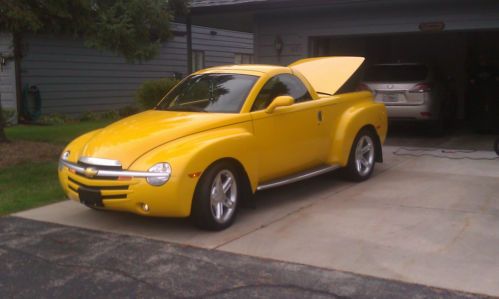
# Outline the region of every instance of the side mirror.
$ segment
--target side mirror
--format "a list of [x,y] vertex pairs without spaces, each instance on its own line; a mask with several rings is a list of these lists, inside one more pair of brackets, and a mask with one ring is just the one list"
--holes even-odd
[[265,112],[269,114],[274,112],[275,109],[279,107],[286,106],[290,106],[294,104],[295,100],[290,96],[279,96],[275,98],[274,98],[272,102],[270,104],[266,109]]

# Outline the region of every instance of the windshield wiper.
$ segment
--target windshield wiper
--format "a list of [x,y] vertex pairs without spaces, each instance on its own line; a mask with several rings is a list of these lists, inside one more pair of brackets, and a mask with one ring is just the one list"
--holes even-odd
[[316,91],[317,94],[321,94],[331,96],[334,95],[329,93],[324,92]]

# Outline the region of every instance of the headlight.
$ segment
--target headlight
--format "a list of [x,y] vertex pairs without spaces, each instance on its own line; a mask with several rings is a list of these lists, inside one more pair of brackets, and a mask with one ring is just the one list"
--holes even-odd
[[70,151],[66,151],[62,153],[61,158],[61,159],[66,161],[69,157],[70,153]]
[[162,185],[168,181],[171,175],[171,167],[169,163],[158,163],[151,167],[148,171],[154,173],[160,173],[165,175],[163,176],[153,177],[149,177],[146,179],[148,183],[154,186],[158,186]]
[[70,151],[66,151],[61,154],[60,159],[58,165],[59,171],[61,171],[64,165],[63,164],[61,161],[62,160],[67,161],[68,157],[69,159]]

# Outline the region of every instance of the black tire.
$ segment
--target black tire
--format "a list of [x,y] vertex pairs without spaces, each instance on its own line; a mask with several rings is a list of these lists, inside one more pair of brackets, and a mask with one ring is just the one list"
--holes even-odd
[[496,139],[494,147],[494,149],[497,155],[499,156],[499,138],[497,139]]
[[103,208],[96,207],[89,205],[85,205],[86,207],[92,210],[102,212],[106,210]]
[[[201,177],[196,187],[192,205],[191,218],[195,225],[201,229],[219,231],[231,226],[236,217],[238,210],[242,193],[242,182],[239,168],[229,161],[221,161],[215,163],[206,170]],[[221,182],[231,176],[232,184],[228,192],[218,193],[220,195],[212,195],[213,188],[216,188],[216,178],[220,175]],[[221,216],[217,218],[218,209],[213,206],[221,206]],[[212,197],[219,197],[215,200],[212,200]],[[227,217],[223,216],[226,211]],[[232,195],[235,189],[235,196]],[[229,213],[229,209],[233,210]]]
[[[353,142],[349,157],[347,166],[342,169],[342,173],[345,178],[351,181],[358,182],[365,181],[371,176],[375,166],[376,160],[376,145],[377,139],[372,129],[368,128],[363,128],[357,135]],[[356,153],[358,149],[360,142],[364,143],[366,140],[370,140],[372,150],[369,154],[368,163],[369,161],[369,167],[359,169],[357,165],[357,160]]]

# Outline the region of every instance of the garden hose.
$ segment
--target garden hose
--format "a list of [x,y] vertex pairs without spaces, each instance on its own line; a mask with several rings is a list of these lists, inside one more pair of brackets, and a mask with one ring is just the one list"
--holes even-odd
[[28,86],[30,85],[26,85],[23,89],[21,107],[21,114],[24,118],[28,120],[35,121],[40,117],[41,113],[41,103],[42,101],[39,89],[36,85]]

